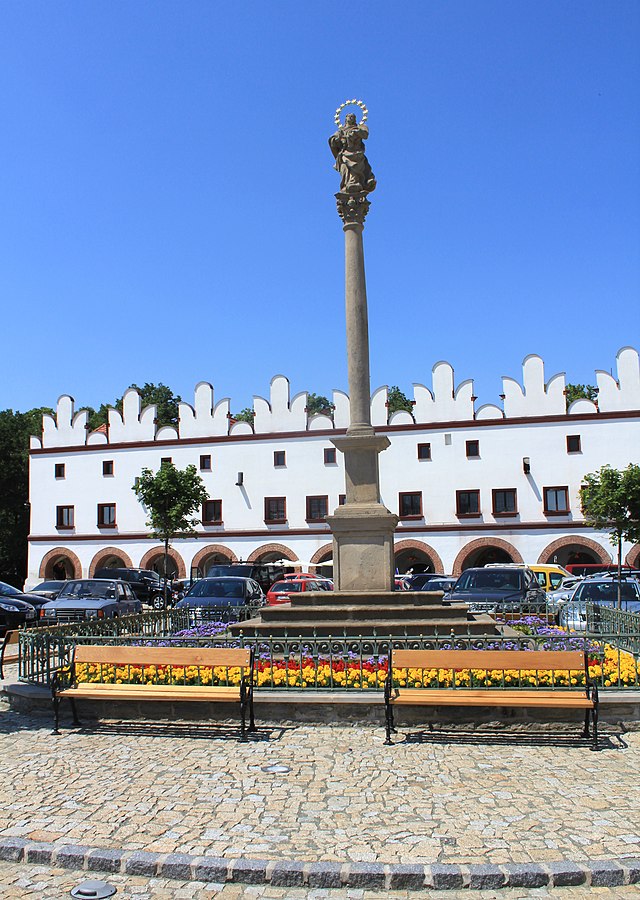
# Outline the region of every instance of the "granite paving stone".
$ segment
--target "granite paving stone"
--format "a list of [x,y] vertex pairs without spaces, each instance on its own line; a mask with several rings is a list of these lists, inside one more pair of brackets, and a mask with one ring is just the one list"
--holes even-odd
[[[551,874],[550,883],[535,890],[553,890],[553,882],[571,885],[577,865],[589,869],[588,861],[637,860],[640,855],[640,732],[626,733],[623,741],[605,741],[605,749],[594,754],[571,734],[561,733],[556,741],[509,740],[447,741],[404,741],[401,732],[392,747],[384,746],[384,730],[375,724],[283,724],[278,728],[261,727],[257,738],[240,745],[229,728],[200,722],[181,724],[107,721],[80,728],[64,727],[61,737],[52,736],[48,717],[14,712],[0,700],[0,760],[3,764],[4,789],[0,797],[0,839],[15,838],[15,849],[1,866],[22,865],[25,873],[45,859],[17,862],[23,842],[53,845],[59,854],[42,873],[73,864],[86,847],[126,852],[126,867],[112,876],[169,881],[165,876],[171,870],[174,890],[187,857],[256,860],[243,876],[248,880],[269,861],[338,866],[319,870],[318,890],[339,891],[333,871],[379,871],[379,865],[493,867],[476,871],[479,885],[501,880],[493,866],[536,864]],[[601,865],[592,890],[615,890],[607,881],[616,878],[619,869]],[[287,774],[271,774],[262,768],[275,762],[291,769]],[[274,885],[244,884],[243,890],[281,889]],[[446,882],[450,869],[434,869]],[[184,892],[194,883],[185,878]]]

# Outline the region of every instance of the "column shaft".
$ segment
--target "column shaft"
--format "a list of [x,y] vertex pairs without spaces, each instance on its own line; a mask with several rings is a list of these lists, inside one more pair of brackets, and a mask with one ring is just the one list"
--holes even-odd
[[369,348],[367,300],[366,289],[363,240],[363,225],[359,223],[349,223],[344,225],[345,239],[345,296],[348,374],[350,399],[350,418],[349,433],[366,431],[371,433]]

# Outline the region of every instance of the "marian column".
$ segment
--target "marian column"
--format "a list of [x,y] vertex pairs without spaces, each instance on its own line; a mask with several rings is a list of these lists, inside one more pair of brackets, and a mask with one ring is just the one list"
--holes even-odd
[[[363,242],[364,221],[370,206],[368,194],[375,189],[376,182],[364,151],[364,140],[368,138],[367,111],[363,102],[354,100],[343,103],[334,116],[339,129],[328,141],[341,179],[340,191],[336,195],[338,213],[342,221],[345,235],[345,295],[348,373],[350,400],[350,423],[345,436],[331,441],[345,457],[346,502],[327,519],[333,534],[333,561],[336,590],[354,592],[392,591],[395,565],[393,535],[398,518],[385,508],[380,500],[378,454],[389,446],[388,437],[376,435],[371,424],[368,321]],[[342,125],[340,118],[342,110],[351,104],[359,107],[363,116],[358,124],[356,114],[348,113]]]

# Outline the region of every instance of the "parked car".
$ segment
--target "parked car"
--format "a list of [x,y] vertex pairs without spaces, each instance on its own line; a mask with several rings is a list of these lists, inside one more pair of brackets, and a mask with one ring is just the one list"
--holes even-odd
[[446,599],[448,594],[452,591],[457,581],[457,578],[453,576],[441,576],[425,582],[424,586],[419,590],[424,591],[443,591]]
[[176,605],[177,609],[189,608],[198,609],[217,609],[228,612],[224,617],[229,619],[228,610],[246,607],[252,607],[257,609],[265,604],[265,596],[260,585],[252,579],[243,577],[223,576],[221,577],[209,577],[201,579],[194,583],[186,595]]
[[546,594],[531,570],[523,567],[499,567],[470,568],[464,571],[458,579],[447,599],[451,602],[460,602],[468,604],[471,611],[513,611],[534,612],[546,607]]
[[142,612],[142,603],[134,594],[128,583],[113,579],[79,579],[68,581],[55,600],[47,602],[39,611],[41,625],[63,624],[88,620],[112,618]]
[[426,582],[441,577],[443,577],[437,573],[423,572],[421,573],[413,574],[409,576],[403,576],[405,580],[405,587],[404,589],[413,591],[422,590]]
[[[158,609],[164,608],[164,580],[160,578],[159,574],[153,570],[136,568],[98,568],[93,577],[100,579],[118,579],[128,583],[137,599]],[[171,602],[172,592],[169,585],[167,591],[168,602]]]
[[48,600],[55,599],[58,595],[63,586],[67,583],[66,580],[48,580],[41,583],[30,589],[27,593],[30,595],[35,594]]
[[288,580],[309,579],[320,582],[327,583],[333,586],[333,580],[322,576],[309,573],[297,573],[288,573],[283,575],[281,580]]
[[43,602],[46,602],[45,598],[28,594],[9,584],[4,582],[0,582],[0,599],[9,598],[20,600],[27,603],[36,608]]
[[273,584],[267,593],[266,598],[267,605],[272,606],[290,602],[290,595],[293,593],[298,593],[314,591],[329,591],[333,590],[333,584],[328,585],[326,581],[307,578],[300,579],[283,579]]
[[558,589],[547,593],[547,611],[555,616],[557,621],[560,610],[571,598],[577,586],[583,582],[584,578],[581,576],[571,576],[564,579]]
[[6,631],[36,624],[37,620],[37,614],[33,605],[22,597],[27,597],[15,587],[0,581],[0,636],[4,635]]
[[251,579],[259,584],[265,594],[271,585],[283,578],[286,573],[291,571],[293,564],[287,565],[275,563],[231,563],[229,564],[216,564],[211,566],[206,573],[207,577],[242,577]]
[[[598,607],[607,607],[616,609],[618,601],[618,583],[609,579],[585,579],[575,590],[570,601],[561,608],[559,615],[560,624],[564,627],[573,630],[586,630],[586,609],[587,603],[591,603]],[[640,613],[640,585],[634,578],[621,582],[621,611]]]

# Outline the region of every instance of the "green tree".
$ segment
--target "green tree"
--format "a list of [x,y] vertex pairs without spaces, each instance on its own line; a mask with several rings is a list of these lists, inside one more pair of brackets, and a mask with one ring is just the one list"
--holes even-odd
[[640,540],[640,466],[631,464],[621,471],[606,465],[595,472],[585,476],[580,492],[581,507],[586,520],[591,527],[609,532],[610,543],[618,548],[618,606],[621,605],[622,544],[624,540],[634,543]]
[[566,403],[568,408],[575,400],[582,399],[587,399],[595,403],[598,395],[598,390],[595,386],[588,384],[573,384],[567,383],[565,389]]
[[313,393],[309,393],[307,397],[307,412],[308,416],[319,415],[331,416],[335,407],[325,396]]
[[208,497],[206,488],[194,465],[189,465],[182,471],[167,461],[155,474],[151,469],[144,468],[132,488],[148,515],[147,524],[154,536],[162,540],[164,546],[163,573],[165,577],[165,606],[167,602],[167,583],[166,579],[169,544],[172,539],[179,537],[186,537],[195,535],[195,527],[201,520],[196,514]]
[[411,413],[413,409],[413,402],[401,391],[396,384],[388,389],[388,398],[387,405],[389,418],[394,413],[398,411],[404,410]]
[[231,414],[231,418],[238,422],[246,422],[252,425],[255,416],[255,412],[253,408],[248,407],[243,409],[237,414]]
[[[136,384],[131,384],[128,389],[136,389],[141,397],[142,408],[153,405],[157,406],[156,421],[158,427],[169,425],[177,427],[179,422],[179,404],[182,399],[179,395],[175,395],[169,387],[163,384],[146,383],[141,387]],[[108,415],[109,405],[102,403],[98,410],[88,407],[82,407],[89,412],[88,424],[90,432],[108,422]],[[113,407],[121,413],[123,409],[123,396],[114,402]]]
[[0,578],[22,589],[27,573],[27,542],[30,524],[29,493],[29,439],[32,434],[41,435],[43,413],[54,414],[50,408],[37,408],[24,413],[8,409],[0,412]]

